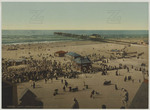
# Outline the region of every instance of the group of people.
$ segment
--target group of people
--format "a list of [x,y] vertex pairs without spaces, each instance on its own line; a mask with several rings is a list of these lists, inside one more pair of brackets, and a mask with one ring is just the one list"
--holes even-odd
[[[77,86],[74,88],[70,86],[72,85],[68,86],[69,85],[67,81],[62,79],[61,82],[63,84],[64,84],[63,89],[64,92],[66,92],[66,88],[70,89],[69,90],[69,92],[74,92],[78,91],[78,86]],[[63,82],[64,82],[64,83],[63,83]]]
[[94,98],[95,93],[96,95],[100,95],[100,93],[94,90],[93,89],[90,95],[90,99],[91,98],[95,99]]
[[64,78],[77,78],[77,72],[76,74],[73,70],[69,70],[72,69],[67,64],[61,63],[55,60],[54,61],[50,60],[46,60],[46,58],[41,59],[43,60],[39,60],[31,59],[27,61],[27,64],[25,68],[9,68],[11,67],[6,64],[8,63],[7,61],[3,62],[2,68],[2,77],[3,79],[13,83],[19,83],[29,81],[31,80],[36,81],[41,79],[45,79],[58,78],[60,76],[64,76]]
[[123,88],[121,89],[122,93],[122,96],[121,94],[122,98],[122,102],[124,107],[127,107],[128,106],[129,94],[127,90]]

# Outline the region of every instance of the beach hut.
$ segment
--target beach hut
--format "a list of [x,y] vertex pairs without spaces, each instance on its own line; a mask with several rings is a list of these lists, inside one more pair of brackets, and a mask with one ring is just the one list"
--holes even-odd
[[92,63],[88,57],[80,57],[75,59],[74,58],[73,63],[74,67],[78,70],[83,70],[83,68],[88,69],[93,65],[91,65]]
[[64,57],[67,52],[63,51],[58,51],[54,53],[55,56],[60,57]]
[[65,56],[71,59],[75,59],[79,57],[80,57],[82,56],[74,52],[67,52],[69,53],[65,54]]
[[5,80],[2,80],[2,108],[12,108],[13,105],[14,109],[18,104],[17,91],[17,85],[12,83]]

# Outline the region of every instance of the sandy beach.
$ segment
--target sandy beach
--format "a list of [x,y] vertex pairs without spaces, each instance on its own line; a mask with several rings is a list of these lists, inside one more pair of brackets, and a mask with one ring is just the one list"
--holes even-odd
[[50,0],[49,2],[2,2],[2,26],[1,33],[2,59],[1,57],[2,64],[1,68],[2,72],[2,108],[5,109],[81,109],[149,109],[149,95],[148,91],[149,87],[149,28],[149,21],[148,17],[149,13],[149,6],[148,2],[118,2],[101,2],[99,1],[95,2],[89,1],[77,2],[71,1],[73,2],[54,2]]
[[[107,75],[102,75],[102,71],[97,71],[94,73],[88,73],[78,74],[78,78],[72,79],[61,77],[57,78],[59,80],[53,79],[53,82],[49,79],[46,84],[44,79],[36,81],[36,85],[35,88],[31,87],[31,82],[29,81],[18,83],[17,84],[18,102],[20,103],[19,99],[26,88],[30,89],[37,97],[39,99],[43,102],[43,108],[72,108],[74,98],[78,99],[79,107],[82,108],[95,108],[99,109],[104,104],[108,108],[119,108],[123,106],[122,99],[122,88],[127,89],[129,96],[129,100],[126,107],[127,109],[144,79],[143,78],[143,73],[138,69],[141,68],[146,70],[144,71],[148,71],[148,45],[126,44],[105,43],[93,41],[76,41],[72,42],[67,42],[45,43],[26,44],[8,45],[2,45],[2,57],[4,62],[11,59],[17,59],[24,58],[30,60],[30,58],[37,60],[41,60],[43,59],[55,61],[64,64],[72,61],[64,57],[58,57],[54,56],[54,52],[62,50],[68,52],[74,52],[83,56],[89,56],[93,54],[97,54],[93,57],[89,57],[92,62],[93,68],[97,68],[104,62],[96,60],[104,55],[104,59],[108,59],[108,62],[104,63],[105,64],[111,67],[119,67],[119,64],[125,65],[129,68],[128,72],[126,68],[118,69],[119,76],[116,76],[116,70],[107,70]],[[131,53],[127,56],[133,56],[132,53],[137,57],[131,57],[123,58],[117,57],[117,55],[112,54],[112,50],[118,50],[122,51],[123,50],[127,53]],[[69,86],[74,87],[78,86],[79,91],[75,92],[69,92],[69,88],[66,88],[66,93],[63,89],[64,83],[60,83],[62,79],[68,82]],[[17,66],[8,67],[7,69],[12,68],[29,68],[28,65],[21,65]],[[93,98],[89,97],[93,89],[99,93],[93,96]],[[133,80],[124,81],[125,76],[131,76]],[[102,85],[107,80],[111,80],[111,85]],[[54,96],[53,97],[53,93],[55,89],[59,89],[58,95]],[[84,81],[87,86],[88,84],[88,89],[84,88]],[[119,89],[117,91],[115,88],[115,83]],[[145,67],[141,66],[142,63],[145,64]],[[112,56],[115,59],[111,59]],[[137,58],[138,54],[140,56]]]

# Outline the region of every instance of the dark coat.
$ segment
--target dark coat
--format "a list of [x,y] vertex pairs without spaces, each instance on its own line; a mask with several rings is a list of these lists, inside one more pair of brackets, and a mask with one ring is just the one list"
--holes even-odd
[[75,101],[75,102],[72,107],[74,109],[79,109],[79,105],[78,101]]

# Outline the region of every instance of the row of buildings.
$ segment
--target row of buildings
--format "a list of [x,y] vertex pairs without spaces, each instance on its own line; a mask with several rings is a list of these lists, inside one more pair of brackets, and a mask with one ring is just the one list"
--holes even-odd
[[71,61],[73,65],[77,70],[81,70],[82,71],[86,69],[86,70],[91,68],[92,67],[92,63],[88,57],[84,57],[74,52],[68,52],[62,51],[58,51],[54,53],[55,56],[62,57],[66,57],[70,59],[71,59]]
[[[91,63],[92,65],[92,63],[88,57],[84,57],[74,52],[68,52],[62,51],[58,51],[53,54],[57,57],[66,57],[71,60],[72,65],[73,63],[74,68],[76,68],[78,70],[82,70],[85,69],[83,70],[87,69],[86,70],[92,67]],[[15,59],[11,60],[11,59],[7,61],[7,63],[8,65],[6,66],[15,66],[27,64],[27,60],[25,59]]]

